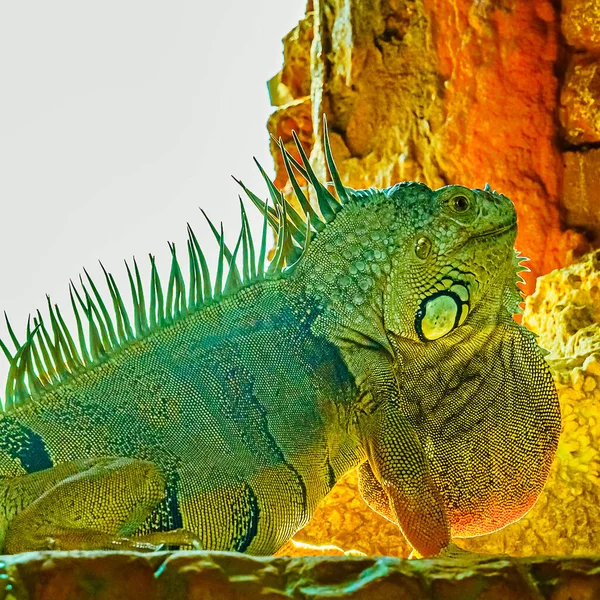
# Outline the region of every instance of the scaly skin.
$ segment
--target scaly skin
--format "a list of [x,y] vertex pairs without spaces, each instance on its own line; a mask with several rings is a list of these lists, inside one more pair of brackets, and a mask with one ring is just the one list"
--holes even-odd
[[450,186],[434,191],[421,184],[407,184],[380,191],[347,192],[352,198],[308,246],[294,268],[250,285],[119,348],[98,363],[68,377],[0,417],[0,470],[2,478],[4,552],[47,548],[152,548],[161,543],[263,554],[275,552],[303,526],[339,477],[360,466],[361,493],[372,508],[397,523],[419,556],[453,551],[452,537],[484,534],[509,524],[529,510],[543,487],[557,444],[560,418],[556,394],[549,372],[531,335],[511,318],[518,302],[513,244],[517,230],[511,201],[493,192]]

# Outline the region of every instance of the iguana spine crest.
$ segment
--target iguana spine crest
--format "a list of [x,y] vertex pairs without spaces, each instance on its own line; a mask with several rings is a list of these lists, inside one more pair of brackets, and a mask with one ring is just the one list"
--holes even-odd
[[[21,343],[15,333],[5,312],[6,327],[15,349],[13,353],[1,338],[0,347],[10,364],[5,391],[4,412],[36,399],[52,387],[89,368],[103,362],[115,351],[128,344],[142,339],[158,328],[167,326],[249,285],[289,273],[303,256],[311,242],[353,197],[351,189],[343,186],[332,156],[326,121],[324,121],[324,140],[326,160],[338,199],[319,181],[295,132],[293,137],[302,162],[297,161],[286,149],[281,140],[277,141],[295,195],[304,214],[302,218],[268,176],[260,164],[255,161],[267,185],[273,206],[262,200],[240,181],[234,178],[264,217],[258,260],[243,201],[240,196],[241,227],[233,253],[224,241],[223,226],[218,230],[206,214],[202,211],[219,245],[217,268],[213,281],[201,246],[189,223],[187,245],[189,269],[187,288],[174,243],[169,243],[171,266],[165,295],[153,254],[149,255],[151,267],[149,301],[147,305],[137,260],[133,258],[133,270],[125,260],[133,307],[131,316],[114,278],[101,264],[113,307],[113,319],[96,285],[84,268],[86,283],[81,275],[79,290],[71,280],[69,287],[71,304],[76,323],[77,343],[65,322],[58,306],[47,295],[47,303],[50,325],[48,329],[39,309],[33,319],[28,319],[25,342]],[[312,207],[296,176],[294,169],[314,188],[322,218]],[[266,269],[267,241],[267,223],[277,232],[274,256]],[[241,247],[241,272],[236,264]]]

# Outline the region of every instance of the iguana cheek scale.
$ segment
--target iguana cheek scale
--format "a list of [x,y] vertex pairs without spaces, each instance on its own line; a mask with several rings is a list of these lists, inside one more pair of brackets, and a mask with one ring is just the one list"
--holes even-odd
[[[359,467],[361,494],[371,507],[398,525],[418,555],[428,556],[453,550],[452,537],[478,535],[501,528],[526,513],[541,491],[555,451],[560,427],[558,403],[551,376],[532,335],[512,319],[521,299],[516,284],[520,261],[513,249],[517,222],[512,202],[496,192],[449,186],[434,191],[419,183],[403,183],[387,189],[353,190],[342,185],[325,135],[325,152],[337,198],[317,179],[300,144],[301,162],[281,150],[302,215],[297,212],[266,176],[271,205],[241,186],[265,217],[260,246],[256,247],[241,203],[242,228],[232,251],[225,243],[223,231],[209,222],[220,248],[216,274],[212,278],[197,238],[188,226],[188,272],[184,277],[174,244],[168,282],[161,280],[152,255],[149,285],[144,285],[136,261],[127,267],[133,310],[128,310],[112,275],[104,270],[110,307],[89,275],[70,290],[76,328],[70,332],[58,307],[48,300],[48,317],[38,312],[28,324],[23,342],[6,321],[14,350],[0,342],[10,365],[0,429],[0,536],[5,553],[39,549],[108,548],[152,549],[162,544],[254,553],[273,553],[307,522],[318,504],[346,471]],[[311,205],[295,174],[309,182],[319,203],[320,216]],[[274,258],[266,265],[268,225],[278,232]]]

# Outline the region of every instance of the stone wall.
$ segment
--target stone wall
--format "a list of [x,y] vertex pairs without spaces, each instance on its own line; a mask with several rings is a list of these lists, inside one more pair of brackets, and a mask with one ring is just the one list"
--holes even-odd
[[597,598],[600,591],[600,562],[596,559],[550,558],[516,559],[501,557],[453,561],[443,560],[403,561],[391,558],[287,558],[255,557],[232,553],[186,552],[141,554],[122,552],[25,553],[8,557],[0,565],[0,600],[137,600],[141,599],[190,600],[283,600],[336,599],[359,600],[383,599],[406,600],[507,600],[578,599]]
[[597,0],[564,0],[562,8],[562,31],[564,38],[564,60],[560,102],[560,134],[563,148],[564,170],[564,182],[563,201],[567,225],[585,228],[593,234],[595,244],[599,243],[600,220],[600,4]]

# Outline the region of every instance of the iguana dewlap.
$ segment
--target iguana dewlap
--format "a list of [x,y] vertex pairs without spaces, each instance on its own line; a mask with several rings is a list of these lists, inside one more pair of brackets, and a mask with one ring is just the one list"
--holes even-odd
[[[499,193],[451,185],[434,191],[420,183],[405,183],[383,190],[352,190],[341,185],[326,138],[327,160],[338,198],[318,182],[301,148],[302,164],[282,152],[304,219],[268,181],[273,207],[245,190],[266,217],[261,243],[256,252],[242,206],[242,230],[232,253],[213,227],[221,249],[216,276],[211,279],[201,248],[191,230],[188,242],[189,275],[184,277],[173,245],[170,281],[164,287],[152,258],[150,285],[144,286],[136,263],[129,273],[134,310],[128,312],[113,278],[106,272],[110,310],[91,279],[71,289],[76,329],[70,333],[58,308],[50,304],[45,322],[39,312],[22,343],[10,329],[15,352],[0,343],[11,364],[6,393],[6,411],[0,417],[0,531],[6,553],[49,548],[154,548],[161,544],[264,554],[275,552],[303,526],[342,474],[359,467],[362,496],[372,508],[396,523],[419,555],[430,556],[450,547],[452,537],[477,535],[497,530],[527,513],[542,489],[557,445],[561,421],[556,392],[548,369],[531,333],[512,319],[521,298],[516,285],[519,261],[513,249],[517,220],[512,202]],[[294,170],[312,183],[323,218],[315,214],[294,175]],[[278,230],[276,254],[265,272],[267,222]]]

